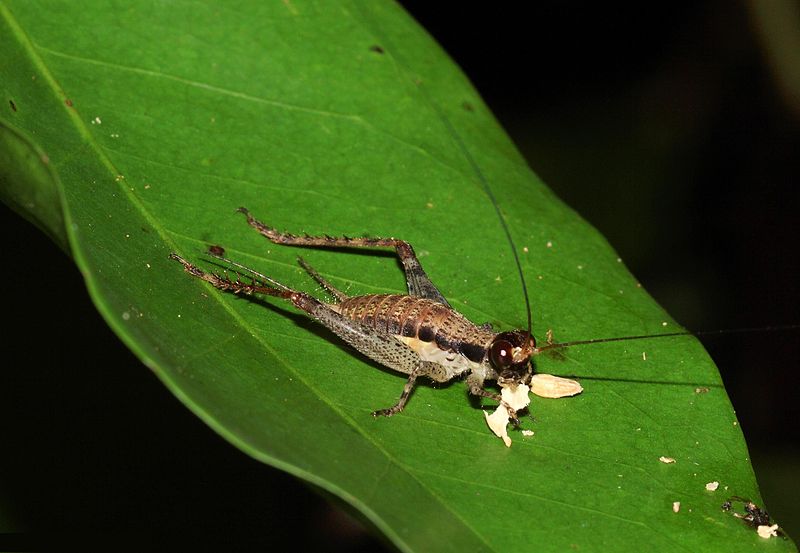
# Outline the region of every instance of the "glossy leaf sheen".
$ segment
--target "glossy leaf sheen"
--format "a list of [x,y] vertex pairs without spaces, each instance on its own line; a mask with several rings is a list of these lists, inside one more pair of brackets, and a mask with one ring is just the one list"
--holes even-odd
[[[418,387],[405,412],[390,419],[372,419],[369,411],[394,404],[405,380],[343,347],[334,336],[281,301],[253,301],[219,293],[185,274],[166,257],[171,250],[211,267],[200,254],[210,243],[224,246],[229,255],[299,289],[322,294],[295,264],[298,252],[336,284],[352,294],[405,291],[401,273],[391,256],[275,247],[251,230],[233,210],[242,204],[278,228],[296,232],[403,237],[415,245],[429,274],[455,307],[474,320],[506,328],[525,326],[525,309],[511,249],[482,183],[490,185],[521,254],[538,335],[551,327],[559,341],[676,330],[676,324],[642,291],[606,242],[539,182],[455,65],[399,7],[386,2],[137,2],[120,5],[25,0],[1,2],[3,198],[54,235],[67,240],[98,308],[120,337],[190,409],[244,452],[327,489],[359,509],[401,549],[427,551],[625,549],[729,551],[733,545],[759,545],[760,537],[719,508],[728,494],[759,497],[743,438],[715,367],[694,339],[680,338],[574,347],[563,360],[539,359],[538,370],[581,378],[586,392],[569,400],[532,400],[531,438],[515,433],[509,450],[492,435],[461,384]],[[703,487],[715,479],[723,485],[716,494]],[[675,457],[675,464],[659,463],[659,456]],[[64,222],[54,207],[62,197]],[[772,544],[790,550],[791,541]]]

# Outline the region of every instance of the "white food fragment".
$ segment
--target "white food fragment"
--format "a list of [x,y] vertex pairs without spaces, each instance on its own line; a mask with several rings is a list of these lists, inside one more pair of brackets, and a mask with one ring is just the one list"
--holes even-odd
[[547,249],[548,248],[551,248],[553,244],[552,245],[552,241],[548,241],[546,244]]
[[672,509],[674,513],[678,513],[680,509],[681,503],[680,501],[675,501],[674,503],[673,501]]
[[719,486],[719,482],[717,481],[712,481],[714,482],[710,482],[705,485],[705,489],[708,491],[715,491],[717,490]]
[[662,463],[669,464],[674,463],[677,461],[673,458],[664,456],[662,456],[658,458]]
[[647,359],[646,352],[643,352],[642,355],[643,360],[646,361]]
[[757,528],[757,532],[760,537],[766,539],[777,536],[777,531],[779,527],[777,524],[771,526],[763,525],[759,525]]
[[541,397],[550,398],[559,398],[577,395],[583,391],[582,386],[576,381],[547,374],[535,374],[531,380],[531,392]]
[[524,430],[522,430],[521,433],[524,436],[532,436],[534,435],[534,431],[526,429]]
[[[508,435],[507,430],[507,426],[510,418],[508,410],[502,403],[491,415],[484,413],[488,425],[495,435],[501,438],[507,447],[511,446],[512,441]],[[528,394],[530,388],[523,384],[516,386],[507,385],[502,387],[501,396],[504,402],[517,411],[527,407],[530,401]]]

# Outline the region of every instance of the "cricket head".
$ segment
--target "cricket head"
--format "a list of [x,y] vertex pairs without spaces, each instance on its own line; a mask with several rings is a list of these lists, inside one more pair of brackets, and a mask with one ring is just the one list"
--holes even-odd
[[527,381],[532,373],[530,359],[537,351],[535,338],[528,330],[514,330],[496,334],[488,350],[488,359],[491,366],[498,374],[497,383],[511,382],[519,384]]

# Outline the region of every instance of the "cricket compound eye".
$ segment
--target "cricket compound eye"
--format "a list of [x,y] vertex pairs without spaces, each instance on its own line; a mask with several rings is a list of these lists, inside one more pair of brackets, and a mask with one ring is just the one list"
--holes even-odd
[[495,370],[500,371],[504,370],[511,366],[513,362],[513,349],[514,347],[512,343],[503,339],[496,339],[491,345],[489,351],[489,359],[490,363]]

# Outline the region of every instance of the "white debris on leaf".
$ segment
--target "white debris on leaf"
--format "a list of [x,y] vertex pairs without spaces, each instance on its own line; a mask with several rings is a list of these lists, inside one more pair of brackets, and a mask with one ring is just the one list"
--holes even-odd
[[715,481],[711,482],[710,482],[705,485],[705,489],[708,491],[715,491],[717,490],[719,486],[719,482]]
[[550,398],[559,398],[577,395],[583,391],[582,386],[576,381],[547,374],[534,374],[531,380],[531,392],[541,397]]
[[[485,417],[488,425],[495,435],[501,438],[507,447],[511,446],[512,441],[508,435],[507,426],[510,419],[509,413],[505,405],[502,404],[490,415],[484,412]],[[530,389],[527,385],[521,384],[516,386],[508,385],[502,387],[501,394],[503,401],[516,411],[523,409],[531,402],[528,393]]]
[[672,509],[674,513],[678,513],[680,509],[681,503],[680,501],[675,501],[674,503],[673,501]]
[[777,536],[777,532],[780,527],[776,524],[770,526],[764,525],[759,525],[757,528],[757,532],[760,537],[766,539]]
[[669,464],[674,463],[677,461],[673,458],[664,456],[662,456],[658,458],[662,463]]
[[522,430],[521,433],[524,436],[529,437],[534,435],[534,431],[526,429],[524,430]]

